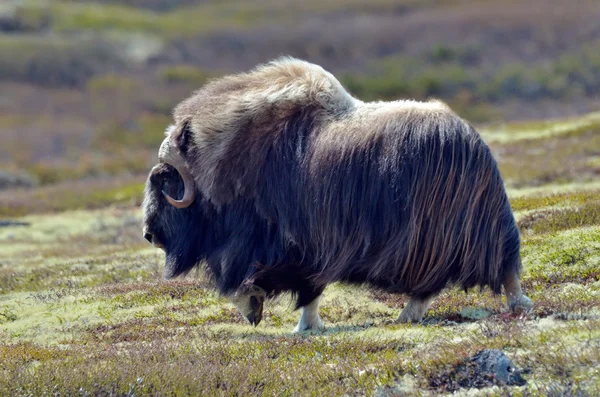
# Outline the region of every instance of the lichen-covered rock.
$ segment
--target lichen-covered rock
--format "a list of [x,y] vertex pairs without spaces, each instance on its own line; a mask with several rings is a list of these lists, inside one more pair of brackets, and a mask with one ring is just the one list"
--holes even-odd
[[22,226],[30,226],[30,223],[26,222],[17,221],[13,220],[4,220],[0,219],[0,227]]
[[430,379],[430,385],[436,388],[440,388],[449,391],[453,391],[463,388],[480,388],[494,386],[519,386],[524,385],[527,381],[521,376],[528,371],[519,370],[507,356],[501,350],[485,349],[468,358],[461,363],[453,367],[449,370],[435,376]]
[[501,350],[496,350],[486,349],[478,353],[473,357],[472,362],[474,364],[478,374],[488,374],[493,376],[498,381],[508,385],[524,385],[526,382],[521,375],[521,373],[507,356]]

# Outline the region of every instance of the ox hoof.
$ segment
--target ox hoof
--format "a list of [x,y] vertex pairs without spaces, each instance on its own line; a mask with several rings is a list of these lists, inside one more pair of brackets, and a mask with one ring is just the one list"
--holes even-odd
[[509,307],[512,312],[522,311],[523,310],[527,311],[533,308],[534,307],[534,303],[531,299],[524,295],[521,296],[521,297],[511,302],[509,302]]
[[319,331],[324,329],[325,327],[323,323],[319,318],[318,321],[315,322],[311,324],[300,322],[298,324],[293,331],[293,335],[294,334],[313,331]]
[[420,317],[415,316],[411,313],[405,313],[403,310],[396,321],[396,323],[404,324],[417,323],[418,323],[422,320],[422,316]]
[[420,299],[415,297],[411,297],[400,314],[396,322],[399,323],[416,323],[421,322],[425,314],[428,309],[431,302],[433,300],[433,296],[425,299]]

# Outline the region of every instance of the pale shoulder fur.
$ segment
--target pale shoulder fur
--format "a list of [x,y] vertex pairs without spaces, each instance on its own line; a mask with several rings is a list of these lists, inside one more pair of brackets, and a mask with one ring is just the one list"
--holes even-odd
[[357,101],[350,95],[333,75],[317,65],[290,57],[283,57],[264,65],[259,66],[247,74],[252,83],[249,85],[250,91],[243,99],[251,108],[259,108],[266,105],[284,102],[289,102],[301,105],[309,104],[318,105],[325,110],[335,114],[345,113],[355,107]]
[[277,118],[279,108],[282,119],[291,108],[309,107],[322,110],[317,113],[320,123],[332,123],[332,128],[336,130],[345,123],[351,124],[353,130],[367,127],[373,118],[384,119],[398,117],[407,113],[451,113],[447,106],[440,101],[421,102],[402,100],[390,102],[364,102],[351,96],[342,85],[332,74],[316,64],[290,57],[282,57],[243,73],[228,75],[211,81],[177,106],[174,111],[175,126],[170,126],[166,132],[167,136],[180,130],[186,122],[192,133],[191,145],[195,147],[198,155],[188,160],[192,168],[204,170],[196,178],[199,187],[208,194],[215,183],[216,169],[234,140],[244,133],[244,126],[250,123],[266,123],[265,119]]

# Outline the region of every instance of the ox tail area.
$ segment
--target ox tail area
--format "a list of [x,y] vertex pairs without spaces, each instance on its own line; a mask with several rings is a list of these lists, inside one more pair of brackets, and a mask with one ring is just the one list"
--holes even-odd
[[498,167],[488,146],[471,127],[463,123],[458,123],[448,130],[426,136],[413,136],[420,158],[412,163],[415,167],[410,174],[411,197],[408,246],[401,272],[402,281],[410,287],[411,293],[425,296],[440,290],[449,282],[459,285],[466,290],[475,286],[488,286],[496,293],[500,292],[504,275],[519,265],[520,245],[519,234]]

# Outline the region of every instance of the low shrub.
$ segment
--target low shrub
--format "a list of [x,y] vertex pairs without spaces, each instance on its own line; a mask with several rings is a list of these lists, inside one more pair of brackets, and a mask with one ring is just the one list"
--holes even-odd
[[11,81],[20,81],[47,86],[78,86],[83,84],[92,76],[100,72],[113,69],[123,62],[109,43],[102,40],[86,38],[78,39],[68,39],[60,37],[10,36],[0,37],[0,79]]
[[13,33],[17,32],[21,33],[28,32],[35,32],[47,29],[51,26],[51,18],[48,9],[27,7],[20,6],[12,9],[8,7],[4,10],[0,10],[0,32],[6,32]]
[[30,174],[24,171],[12,171],[0,170],[0,190],[3,190],[13,188],[30,188],[38,185],[39,183],[38,179]]
[[165,67],[160,72],[160,78],[167,83],[184,83],[196,86],[200,86],[206,82],[206,80],[214,75],[211,73],[196,67],[188,65],[174,65]]
[[434,63],[455,62],[465,65],[474,65],[479,61],[481,49],[474,47],[461,47],[451,46],[443,43],[435,46],[426,53],[426,58]]

